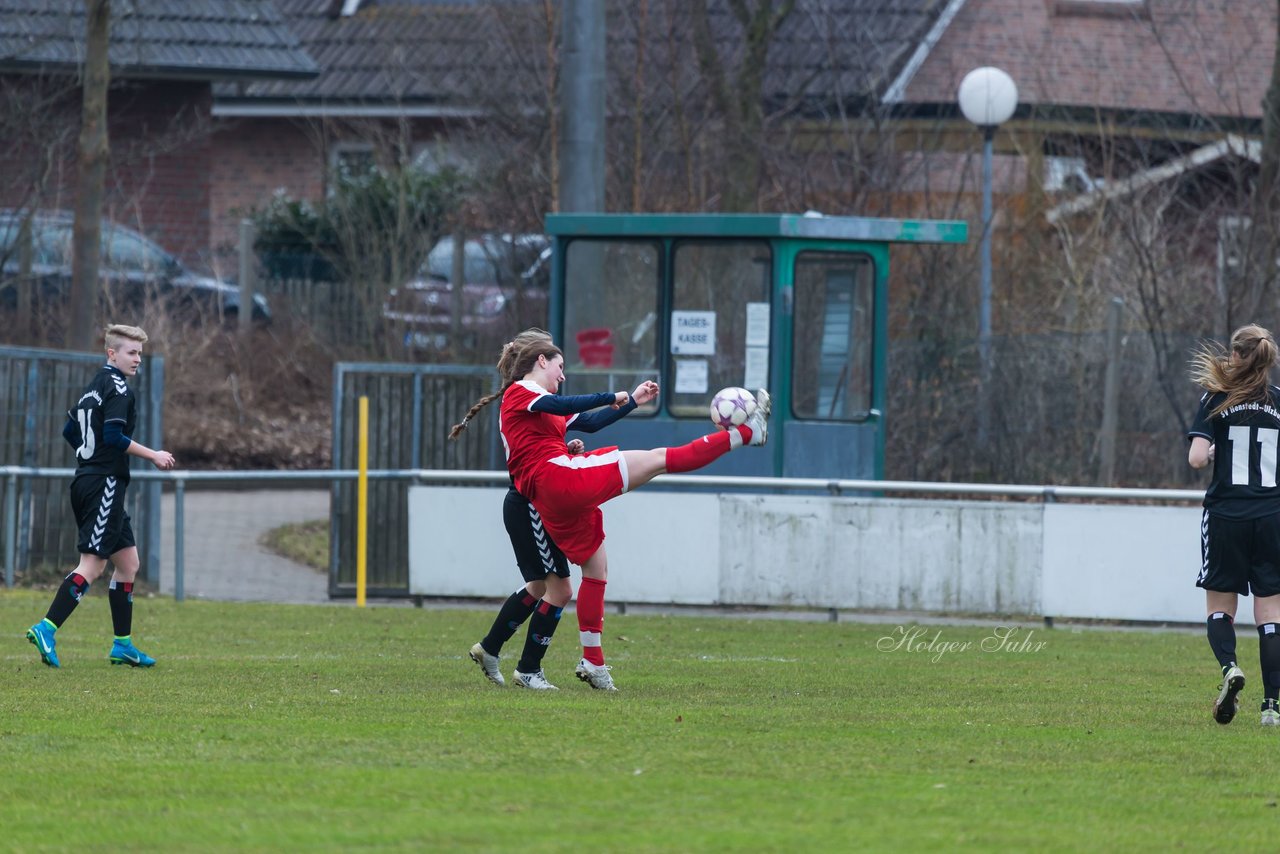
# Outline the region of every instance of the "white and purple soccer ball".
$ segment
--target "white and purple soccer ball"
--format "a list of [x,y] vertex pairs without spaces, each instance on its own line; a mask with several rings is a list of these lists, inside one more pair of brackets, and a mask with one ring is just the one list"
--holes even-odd
[[716,393],[710,404],[710,415],[712,422],[723,429],[743,424],[757,408],[757,401],[752,393],[741,387],[727,387]]

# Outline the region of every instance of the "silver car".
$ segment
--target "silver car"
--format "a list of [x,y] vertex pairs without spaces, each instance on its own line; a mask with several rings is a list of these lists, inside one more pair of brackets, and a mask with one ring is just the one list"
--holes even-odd
[[[159,300],[177,309],[190,308],[226,317],[237,317],[240,309],[240,290],[233,283],[192,273],[152,240],[129,228],[104,220],[102,224],[99,274],[105,298],[119,305],[137,306],[148,300]],[[18,241],[24,218],[31,218],[31,279],[35,284],[34,297],[43,306],[67,299],[72,276],[72,237],[74,218],[71,212],[0,210],[0,306],[13,307],[17,300],[16,280],[21,268]],[[253,320],[268,323],[271,317],[267,302],[261,294],[254,294]]]

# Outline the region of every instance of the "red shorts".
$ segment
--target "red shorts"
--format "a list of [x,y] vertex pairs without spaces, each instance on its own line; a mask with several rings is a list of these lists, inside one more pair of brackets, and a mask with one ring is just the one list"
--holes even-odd
[[623,493],[627,487],[626,464],[618,448],[607,448],[580,455],[565,455],[549,460],[540,467],[533,479],[530,499],[539,513],[552,538],[571,562],[581,565],[599,549],[604,540],[603,518],[599,505]]

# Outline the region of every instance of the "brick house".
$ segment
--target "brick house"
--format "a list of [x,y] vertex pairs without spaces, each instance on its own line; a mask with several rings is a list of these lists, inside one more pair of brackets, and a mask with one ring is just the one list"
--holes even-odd
[[[316,75],[316,66],[270,3],[250,4],[212,0],[143,0],[129,4],[113,4],[110,52],[112,79],[108,100],[110,151],[104,216],[148,233],[169,251],[194,264],[203,265],[212,238],[211,182],[219,156],[210,134],[213,83],[226,80],[305,79]],[[0,0],[0,118],[9,141],[0,155],[0,205],[73,209],[76,189],[76,141],[82,102],[78,80],[85,46],[86,14],[81,0],[50,0],[41,4],[11,0]]]
[[[467,22],[477,17],[476,9],[463,9],[455,14],[424,4],[366,4],[305,0],[277,0],[285,19],[305,50],[318,59],[320,74],[306,81],[271,80],[228,82],[215,87],[213,144],[219,153],[211,178],[211,208],[215,222],[211,245],[224,249],[234,242],[239,214],[266,203],[276,191],[311,200],[323,198],[331,170],[344,163],[411,159],[426,141],[436,136],[461,109],[433,70],[462,60],[457,56],[442,57],[441,46],[473,41],[472,28]],[[407,153],[388,150],[403,139],[409,143]],[[429,64],[419,61],[423,54],[431,57]]]
[[[1276,50],[1276,5],[1265,0],[1202,0],[1192,3],[1139,0],[950,0],[934,29],[884,96],[907,117],[938,113],[954,115],[958,83],[970,69],[992,64],[1008,72],[1018,85],[1019,109],[997,136],[997,150],[1020,160],[1031,193],[1085,190],[1092,179],[1124,178],[1223,139],[1230,134],[1260,135],[1263,102]],[[970,150],[977,147],[977,132],[971,130],[968,138],[952,142]]]
[[887,98],[913,104],[953,104],[959,79],[971,68],[994,64],[1006,69],[1019,85],[1020,103],[1028,107],[1094,110],[1258,119],[1275,51],[1276,5],[1259,0],[1203,0],[1193,3],[1172,3],[1165,0],[950,0],[946,21]]
[[[465,144],[483,134],[483,121],[503,104],[516,104],[529,115],[549,112],[546,70],[547,21],[539,19],[542,3],[507,4],[501,17],[488,4],[417,0],[274,0],[250,15],[238,3],[135,3],[118,27],[112,49],[118,84],[112,99],[112,214],[160,236],[163,244],[189,259],[233,243],[238,217],[282,189],[295,196],[320,199],[333,166],[372,160],[434,162],[465,158]],[[764,93],[767,108],[799,125],[834,123],[874,113],[895,118],[898,134],[933,161],[933,189],[971,192],[977,135],[955,108],[956,86],[966,70],[985,63],[1003,66],[1019,84],[1020,109],[998,134],[997,192],[1029,197],[1087,188],[1088,180],[1140,171],[1236,132],[1256,136],[1275,43],[1275,7],[1264,0],[1217,0],[1184,4],[1145,0],[878,0],[844,11],[802,1],[769,52]],[[84,28],[82,3],[60,0],[38,13],[16,0],[0,0],[0,67],[8,84],[44,85],[77,67],[76,40]],[[617,68],[672,78],[657,44],[669,36],[683,62],[692,51],[686,31],[663,32],[654,6],[648,54],[640,55],[635,7],[624,3],[609,6],[609,52]],[[41,196],[67,208],[75,163],[65,155]],[[724,4],[711,2],[713,29],[725,56],[734,56],[734,31]],[[610,118],[625,118],[625,94],[611,93]],[[78,124],[75,98],[61,104],[64,126]],[[10,181],[2,203],[21,203],[24,190]],[[4,173],[30,149],[10,146]],[[169,144],[146,148],[162,126]],[[892,187],[911,199],[909,179]]]
[[[260,81],[215,86],[216,161],[212,199],[215,247],[233,243],[238,212],[263,205],[277,190],[301,198],[322,198],[330,170],[342,163],[383,162],[464,163],[469,146],[486,144],[492,129],[518,115],[544,147],[534,153],[538,162],[547,160],[547,125],[556,95],[548,81],[548,44],[559,35],[542,2],[468,3],[439,0],[275,0],[287,22],[322,70],[315,79]],[[936,0],[873,0],[845,6],[803,0],[777,37],[763,90],[770,109],[826,122],[839,113],[865,110],[914,50],[943,8]],[[611,125],[629,121],[635,95],[618,79],[639,74],[651,86],[672,85],[688,95],[697,91],[694,51],[686,18],[663,19],[662,14],[685,15],[684,4],[653,5],[651,17],[641,21],[632,2],[611,2],[608,8],[609,113]],[[726,3],[710,2],[712,33],[724,57],[741,55],[741,38]],[[529,172],[542,171],[539,199],[527,217],[537,218],[553,207],[551,163],[525,162]],[[620,127],[608,156],[610,170],[623,170],[630,156],[622,141],[636,130]]]
[[[1110,483],[1185,484],[1190,480],[1181,425],[1194,409],[1195,390],[1185,373],[1186,357],[1199,338],[1226,336],[1238,323],[1275,316],[1274,267],[1248,218],[1261,149],[1263,101],[1276,52],[1277,9],[1267,0],[950,0],[936,25],[886,94],[905,132],[952,126],[919,146],[950,183],[933,190],[967,192],[962,214],[974,222],[981,134],[956,114],[957,87],[968,70],[993,64],[1008,72],[1019,86],[1019,108],[995,135],[992,316],[999,454],[1005,477],[1027,481],[1066,477]],[[935,348],[912,366],[934,386],[910,402],[938,399],[943,411],[960,411],[973,402],[953,386],[973,382],[972,369],[938,370],[939,354],[964,359],[967,329],[949,350],[937,345],[957,324],[968,327],[964,299],[975,301],[978,264],[964,258],[968,280],[953,279],[959,310],[924,285],[897,300],[905,321],[895,330]],[[1120,452],[1114,473],[1101,463],[1108,440]],[[1104,404],[1103,374],[1124,397]],[[957,441],[948,448],[953,460],[970,449]],[[931,321],[939,306],[952,309],[944,323]],[[973,465],[985,472],[994,455]]]

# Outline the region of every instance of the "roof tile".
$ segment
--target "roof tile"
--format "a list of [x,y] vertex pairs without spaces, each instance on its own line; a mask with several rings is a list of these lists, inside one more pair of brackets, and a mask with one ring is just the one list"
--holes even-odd
[[[238,100],[381,102],[417,100],[469,106],[497,91],[508,101],[540,98],[545,58],[543,0],[511,0],[505,4],[433,0],[365,0],[353,17],[330,17],[327,3],[310,0],[276,0],[280,11],[303,47],[323,69],[317,79],[304,81],[268,80],[251,83],[245,90],[215,89],[216,94]],[[943,0],[800,0],[771,48],[765,78],[766,93],[776,100],[793,99],[798,91],[820,100],[857,98],[882,89],[922,37],[943,6]],[[646,68],[655,85],[667,85],[673,64],[689,81],[696,79],[687,4],[650,4],[646,41]],[[633,66],[639,32],[632,0],[608,0],[608,60],[625,69]],[[709,0],[713,28],[725,57],[741,55],[741,29],[731,15],[727,0]],[[668,9],[677,17],[668,22]]]
[[[318,70],[270,0],[136,0],[112,5],[110,60],[116,76],[191,76],[203,79],[242,77],[306,78],[315,76]],[[79,0],[0,0],[0,71],[41,69],[56,71],[71,71],[83,61],[86,21],[84,6]]]

